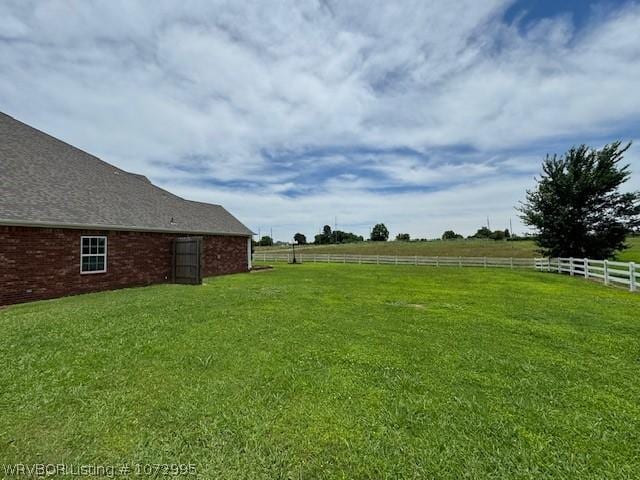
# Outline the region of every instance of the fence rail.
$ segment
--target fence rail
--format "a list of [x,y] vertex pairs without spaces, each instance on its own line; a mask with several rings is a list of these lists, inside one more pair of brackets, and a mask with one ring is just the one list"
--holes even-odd
[[[539,271],[566,274],[601,281],[606,285],[626,286],[632,292],[638,291],[640,283],[640,270],[633,262],[629,263],[604,260],[595,260],[580,258],[515,258],[493,257],[445,257],[371,255],[325,254],[295,253],[297,262],[321,263],[368,264],[391,265],[404,265],[448,267],[521,268],[535,269]],[[294,259],[291,253],[258,252],[253,254],[254,261],[290,262]]]
[[615,285],[626,286],[632,292],[638,291],[638,286],[640,283],[640,272],[634,262],[621,262],[605,260],[596,260],[581,258],[535,258],[535,269],[542,271],[568,274],[572,276],[579,276],[589,279],[601,281],[606,285]]
[[[332,254],[310,254],[296,252],[296,260],[300,262],[317,263],[340,263],[363,264],[407,265],[428,266],[488,267],[519,268],[535,268],[536,263],[534,258],[507,258],[485,257],[437,257],[413,256],[367,255]],[[260,252],[253,255],[253,259],[257,261],[291,262],[293,258],[292,253],[278,253]]]

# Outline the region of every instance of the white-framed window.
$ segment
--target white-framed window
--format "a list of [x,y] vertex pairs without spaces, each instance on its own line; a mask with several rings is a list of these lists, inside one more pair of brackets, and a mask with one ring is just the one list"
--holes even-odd
[[107,236],[81,236],[80,249],[81,247],[80,266],[80,274],[95,273],[103,273],[107,271]]

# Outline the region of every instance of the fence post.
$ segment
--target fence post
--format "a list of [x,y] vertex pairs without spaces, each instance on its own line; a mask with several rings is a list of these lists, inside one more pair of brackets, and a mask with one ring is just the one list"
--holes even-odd
[[439,267],[439,256],[436,256],[436,267]]
[[415,266],[419,265],[418,264],[418,259],[416,254],[414,261],[415,259]]
[[327,254],[327,263],[330,263],[331,255],[329,254]]
[[313,262],[316,263],[317,259],[316,258],[316,254],[314,254],[313,257]]
[[512,269],[514,268],[513,261],[513,257],[510,257],[510,268]]
[[487,266],[487,258],[485,255],[484,260],[484,268],[488,267]]
[[636,284],[635,273],[635,263],[630,261],[629,266],[630,284],[629,282],[631,292],[635,292],[637,288]]
[[359,255],[359,259],[358,263],[361,264],[362,262],[362,255]]
[[583,259],[584,265],[584,276],[587,280],[589,277],[589,266],[588,259],[586,258]]
[[557,260],[557,269],[558,273],[561,273],[561,257],[558,257]]
[[462,262],[462,258],[463,257],[459,256],[459,267],[462,267],[463,266]]
[[379,264],[379,255],[377,255],[376,258],[376,264],[380,265]]
[[569,258],[570,264],[569,268],[570,270],[570,275],[573,276],[574,276],[574,261],[573,257],[571,257]]
[[398,262],[398,257],[396,254],[395,259],[395,263],[397,266]]
[[603,272],[604,280],[604,285],[609,285],[609,281],[608,264],[608,260],[605,259],[604,262]]
[[548,266],[547,271],[550,272],[551,272],[551,258],[549,257],[547,257],[547,268]]
[[289,263],[291,262],[290,255],[291,254],[287,254],[287,262]]

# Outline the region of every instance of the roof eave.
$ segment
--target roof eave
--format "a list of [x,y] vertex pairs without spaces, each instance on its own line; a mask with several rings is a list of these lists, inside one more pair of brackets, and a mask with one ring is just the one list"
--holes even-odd
[[180,234],[203,235],[230,236],[235,236],[250,237],[256,234],[250,230],[247,232],[226,232],[204,231],[156,228],[150,227],[129,226],[117,225],[91,224],[76,224],[57,222],[24,221],[11,219],[0,219],[0,226],[14,226],[40,228],[80,229],[91,230],[135,231],[138,232],[164,233]]

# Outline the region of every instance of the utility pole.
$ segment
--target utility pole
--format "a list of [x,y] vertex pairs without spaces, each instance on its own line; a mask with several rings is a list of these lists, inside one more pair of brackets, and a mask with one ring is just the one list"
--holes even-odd
[[[511,216],[509,219],[509,230],[510,238],[506,240],[512,239],[514,234],[513,232],[512,221]],[[515,247],[515,242],[511,241],[511,249],[513,250]]]
[[273,230],[271,226],[270,231],[270,237],[273,243]]
[[490,231],[491,230],[489,217],[487,215],[487,227]]

